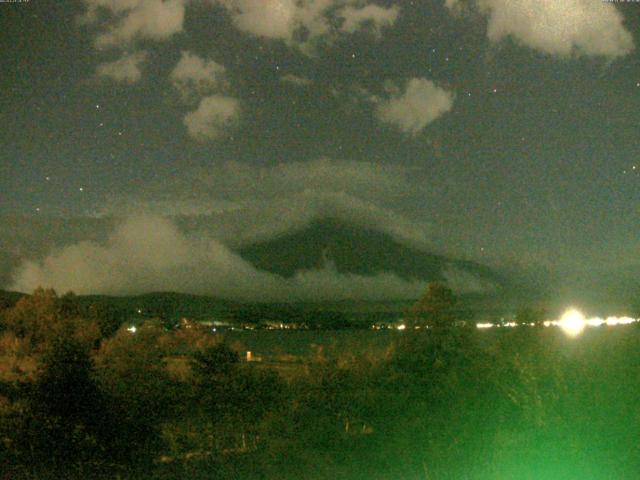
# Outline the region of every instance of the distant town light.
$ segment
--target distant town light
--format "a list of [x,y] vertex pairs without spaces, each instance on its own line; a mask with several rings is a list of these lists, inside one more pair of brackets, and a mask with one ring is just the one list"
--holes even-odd
[[476,326],[481,329],[490,328],[494,327],[494,324],[490,323],[478,323]]
[[[636,319],[629,317],[618,317],[610,316],[605,319],[597,317],[586,318],[578,309],[572,308],[565,312],[559,320],[546,320],[541,324],[545,327],[549,327],[554,326],[559,327],[569,336],[574,337],[578,335],[587,327],[599,327],[603,325],[612,326],[633,324],[640,321],[640,319]],[[514,327],[519,326],[514,322],[508,322],[490,323],[477,323],[476,327],[480,329],[486,329],[494,327]],[[529,326],[535,326],[535,323],[530,323]]]
[[606,320],[606,324],[609,326],[621,325],[625,325],[633,323],[637,321],[638,320],[628,317],[608,317]]
[[401,324],[396,327],[398,331],[399,330],[405,330],[406,328],[407,327],[403,324]]
[[132,333],[136,333],[137,329],[135,325],[133,325],[129,327],[128,326],[127,331],[128,331]]
[[606,323],[606,321],[601,318],[597,317],[593,317],[586,320],[587,325],[591,327],[598,327]]

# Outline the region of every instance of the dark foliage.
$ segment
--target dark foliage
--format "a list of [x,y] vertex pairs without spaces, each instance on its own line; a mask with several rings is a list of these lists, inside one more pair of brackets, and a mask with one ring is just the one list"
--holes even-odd
[[[77,333],[78,315],[84,315],[73,296],[58,297],[46,291],[9,309],[8,333],[21,329],[14,342],[29,342],[32,327],[38,329],[42,349],[29,351],[40,360],[34,376],[0,383],[0,466],[7,479],[89,478],[172,479],[315,480],[341,478],[356,480],[411,478],[446,479],[543,479],[548,478],[635,479],[640,469],[635,387],[640,376],[640,363],[636,361],[640,338],[634,326],[585,333],[581,341],[567,340],[558,330],[527,327],[485,333],[456,322],[452,292],[440,285],[433,285],[411,311],[417,329],[395,336],[385,353],[358,356],[321,349],[298,365],[296,373],[285,380],[272,365],[244,361],[226,342],[183,342],[208,333],[193,326],[184,332],[168,332],[153,321],[141,326],[135,334],[124,329],[104,328],[100,344],[88,342]],[[536,323],[528,312],[521,313],[522,323]],[[43,327],[44,319],[58,322],[56,329]],[[110,313],[95,311],[95,317],[110,318]]]

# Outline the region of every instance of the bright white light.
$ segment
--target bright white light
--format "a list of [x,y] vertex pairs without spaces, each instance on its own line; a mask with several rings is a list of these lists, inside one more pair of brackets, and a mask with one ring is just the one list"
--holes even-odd
[[[624,325],[640,322],[640,319],[636,319],[629,317],[617,317],[611,316],[604,319],[600,317],[595,317],[585,318],[581,312],[573,308],[566,311],[559,320],[545,320],[542,324],[546,327],[560,327],[569,336],[574,337],[578,335],[587,327],[599,327],[603,325],[611,326]],[[477,323],[476,327],[480,329],[486,329],[494,327],[517,327],[518,325],[514,322],[503,322],[503,318],[500,323]],[[531,326],[536,326],[532,322]]]
[[135,326],[131,326],[127,328],[128,331],[132,333],[136,333],[137,329]]
[[400,324],[402,325],[398,325],[397,328],[396,326],[397,330],[405,330],[406,326],[404,324]]
[[601,318],[597,317],[593,317],[586,320],[587,325],[593,327],[598,327],[604,324],[605,322],[606,321]]
[[571,337],[574,337],[580,334],[584,329],[586,325],[585,317],[581,312],[576,309],[570,309],[565,312],[562,316],[558,323],[558,324],[567,335]]
[[624,325],[634,323],[636,320],[632,318],[628,317],[608,317],[606,320],[606,324],[610,326],[620,325]]

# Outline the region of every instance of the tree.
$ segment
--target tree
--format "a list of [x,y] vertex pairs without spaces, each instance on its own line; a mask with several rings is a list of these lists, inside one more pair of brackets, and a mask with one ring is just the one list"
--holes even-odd
[[241,364],[237,355],[224,342],[194,354],[191,363],[197,385],[197,395],[201,403],[202,410],[205,414],[214,432],[216,449],[239,449],[243,451],[257,446],[261,421],[273,408],[281,394],[282,386],[279,378],[275,372],[256,368],[252,365]]
[[229,348],[225,343],[220,343],[201,351],[195,351],[192,357],[191,365],[197,378],[199,378],[203,381],[208,382],[213,380],[222,375],[229,375],[233,370],[239,361],[239,357],[237,353]]
[[91,346],[97,339],[99,335],[98,327],[96,323],[83,318],[80,307],[74,294],[70,292],[59,298],[54,290],[38,288],[29,296],[22,297],[13,308],[6,310],[3,314],[5,328],[27,343],[30,353],[46,351],[51,342],[64,335],[73,335],[76,339],[86,343]]
[[26,296],[20,299],[13,308],[8,310],[5,314],[5,324],[8,329],[13,331],[18,337],[28,339],[32,345],[36,345],[45,339],[53,337],[53,332],[56,326],[59,322],[58,297],[55,291],[51,289],[45,290],[38,287],[31,296]]
[[101,457],[110,442],[110,425],[103,396],[93,377],[93,367],[87,346],[70,335],[64,334],[52,341],[43,356],[37,380],[32,384],[26,384],[22,387],[25,391],[26,408],[20,419],[15,436],[15,443],[20,463],[38,468],[45,468],[61,478],[71,478],[82,473],[87,468],[93,469],[105,460]]
[[146,321],[134,334],[123,327],[112,337],[102,342],[96,356],[96,375],[100,385],[109,401],[112,417],[118,419],[116,443],[113,447],[117,462],[126,462],[144,468],[149,465],[161,448],[160,432],[164,421],[172,417],[174,409],[180,398],[176,383],[170,379],[165,367],[166,346],[169,342],[168,336],[160,326]]
[[428,284],[427,290],[423,295],[407,312],[407,327],[413,327],[428,328],[441,330],[450,328],[453,324],[455,320],[455,314],[454,310],[456,299],[452,290],[442,283],[437,282],[433,282]]
[[100,336],[104,339],[112,337],[119,329],[126,320],[128,316],[128,313],[125,309],[119,308],[107,302],[98,302],[90,305],[86,310],[86,316],[97,323],[100,331]]

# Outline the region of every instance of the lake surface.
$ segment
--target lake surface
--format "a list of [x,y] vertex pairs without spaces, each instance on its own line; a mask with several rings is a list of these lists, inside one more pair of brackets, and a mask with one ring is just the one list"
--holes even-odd
[[226,334],[227,341],[231,344],[238,342],[244,346],[244,350],[252,351],[257,355],[271,356],[278,355],[286,355],[305,356],[313,353],[319,347],[323,347],[327,352],[362,354],[368,353],[383,352],[400,333],[392,330],[350,330],[277,330],[231,331]]

